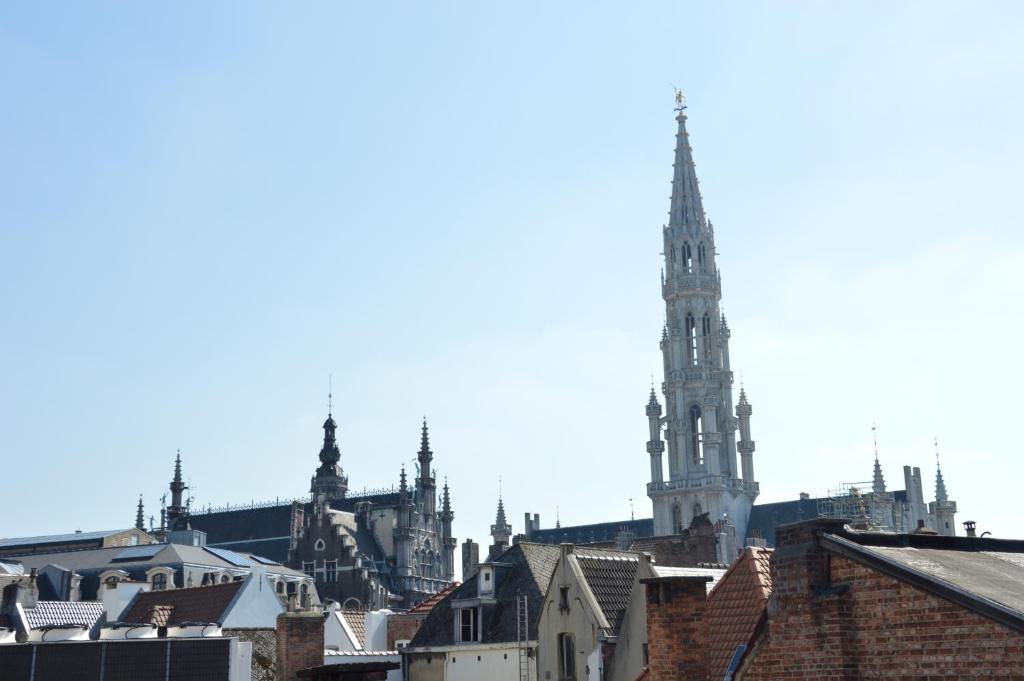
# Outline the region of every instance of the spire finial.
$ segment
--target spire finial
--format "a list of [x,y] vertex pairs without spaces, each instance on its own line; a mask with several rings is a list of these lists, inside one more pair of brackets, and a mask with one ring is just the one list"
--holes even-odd
[[938,440],[936,436],[934,439],[935,456],[937,469],[941,470]]
[[333,397],[332,382],[333,376],[329,372],[329,384],[328,403],[328,407],[329,417],[332,413],[333,403]]
[[635,520],[634,507],[633,503],[633,499],[631,496],[629,499],[630,504],[630,508],[631,520]]
[[675,94],[675,106],[674,110],[680,113],[686,109],[686,102],[685,97],[681,89],[677,88],[674,85],[673,87]]
[[934,440],[936,460],[936,502],[948,502],[948,494],[945,485],[941,469],[939,458],[938,441],[936,436]]
[[877,431],[877,425],[873,422],[872,426],[874,446],[874,451],[875,461],[878,462],[879,458],[878,454]]

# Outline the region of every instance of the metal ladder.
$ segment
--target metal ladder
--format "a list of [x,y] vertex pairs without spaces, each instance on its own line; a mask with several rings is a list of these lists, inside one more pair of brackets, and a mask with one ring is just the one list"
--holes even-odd
[[530,681],[529,638],[529,623],[528,600],[527,596],[522,594],[517,594],[516,600],[517,616],[517,633],[519,664],[519,673],[520,681]]

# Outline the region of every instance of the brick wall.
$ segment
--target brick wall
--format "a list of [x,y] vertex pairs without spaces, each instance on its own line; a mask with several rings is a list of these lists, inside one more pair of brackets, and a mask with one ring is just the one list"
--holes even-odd
[[276,647],[277,669],[276,681],[296,681],[298,670],[322,666],[324,659],[324,619],[320,612],[290,612],[279,615],[277,619],[277,636]]
[[703,626],[702,622],[706,603],[706,593],[708,577],[680,577],[645,580],[649,670],[648,678],[652,681],[681,681],[691,679],[704,679],[706,675],[706,664]]
[[387,650],[396,650],[395,642],[399,640],[411,641],[413,637],[420,627],[425,618],[424,616],[403,614],[396,614],[388,617],[387,624]]
[[736,679],[833,679],[1024,678],[1024,636],[983,616],[874,569],[824,549],[818,543],[815,522],[788,527],[777,535],[779,546],[772,559],[774,590],[768,605],[768,627],[746,659]]

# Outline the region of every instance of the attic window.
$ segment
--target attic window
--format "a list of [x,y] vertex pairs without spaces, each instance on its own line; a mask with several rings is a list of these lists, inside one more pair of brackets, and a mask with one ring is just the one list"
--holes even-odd
[[568,611],[570,606],[569,605],[569,586],[560,586],[559,589],[559,611]]
[[152,589],[155,591],[161,591],[167,589],[167,575],[161,572],[153,575],[152,580]]
[[462,608],[458,610],[458,642],[477,642],[479,632],[477,612],[476,608]]

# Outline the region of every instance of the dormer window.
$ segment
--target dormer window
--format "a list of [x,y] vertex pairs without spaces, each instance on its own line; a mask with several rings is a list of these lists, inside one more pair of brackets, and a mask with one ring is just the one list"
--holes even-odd
[[479,574],[478,588],[480,596],[489,596],[493,595],[495,590],[494,579],[494,572],[492,567],[486,566],[481,566]]
[[479,639],[479,633],[478,610],[475,608],[462,608],[456,610],[457,622],[456,630],[457,642],[477,642]]
[[314,549],[317,551],[323,551],[325,548],[325,544],[323,540],[324,539],[319,539],[315,542]]

